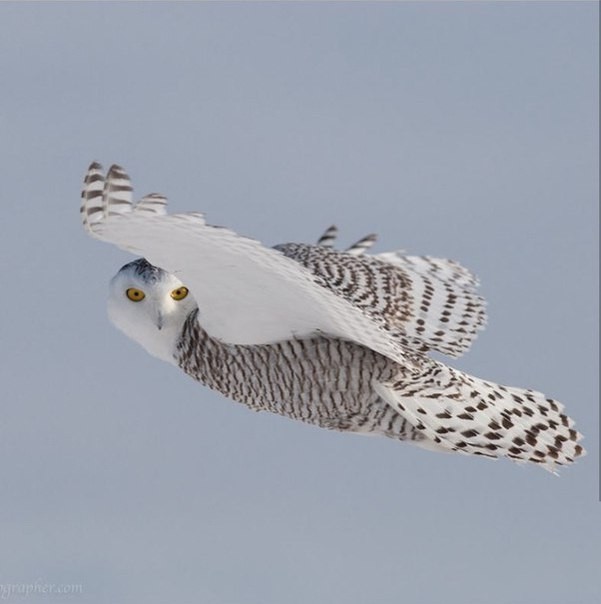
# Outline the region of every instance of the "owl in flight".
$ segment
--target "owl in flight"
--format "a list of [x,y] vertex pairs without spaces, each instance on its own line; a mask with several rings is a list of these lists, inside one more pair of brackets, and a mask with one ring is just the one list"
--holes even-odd
[[166,214],[166,198],[152,193],[134,204],[130,179],[121,167],[113,165],[105,176],[99,163],[91,163],[85,178],[80,216],[88,234],[143,257],[124,265],[111,281],[108,309],[113,324],[155,356],[177,366],[197,381],[257,411],[268,411],[329,429],[385,436],[433,450],[533,462],[552,471],[584,454],[579,435],[560,403],[534,390],[499,385],[458,371],[428,356],[433,350],[455,358],[467,350],[486,321],[484,300],[476,293],[477,281],[470,272],[454,261],[393,252],[371,255],[366,253],[376,238],[368,235],[345,251],[334,250],[336,227],[329,228],[315,245],[287,243],[270,248],[225,228],[208,225],[200,213]]

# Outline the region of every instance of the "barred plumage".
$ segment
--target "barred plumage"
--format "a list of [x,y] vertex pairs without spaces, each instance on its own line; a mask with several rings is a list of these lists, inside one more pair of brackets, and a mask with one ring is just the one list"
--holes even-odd
[[451,261],[426,257],[404,256],[395,252],[373,256],[359,256],[304,244],[289,244],[275,245],[277,250],[308,268],[319,285],[350,301],[353,305],[384,324],[385,328],[408,349],[423,352],[432,349],[456,358],[468,348],[486,322],[484,299],[476,293],[477,281],[466,269]]
[[[175,358],[178,365],[190,376],[213,389],[258,411],[268,411],[330,429],[361,432],[389,432],[386,428],[387,423],[399,415],[379,397],[371,385],[370,379],[390,380],[398,373],[394,363],[372,351],[349,342],[323,337],[297,340],[293,339],[270,345],[241,346],[224,343],[210,337],[202,328],[198,320],[198,311],[194,311],[186,320],[180,337],[177,342]],[[405,421],[406,433],[389,433],[396,438],[401,438],[411,431],[411,425]]]
[[552,470],[582,455],[581,437],[559,403],[535,391],[502,386],[467,375],[427,356],[430,349],[457,357],[469,347],[486,320],[484,300],[477,294],[477,279],[457,262],[396,252],[367,255],[376,238],[369,234],[342,252],[333,249],[338,229],[330,226],[315,245],[288,243],[269,248],[227,230],[207,225],[201,213],[166,215],[166,198],[153,193],[134,205],[130,180],[123,169],[113,165],[105,178],[98,163],[89,168],[82,194],[82,221],[89,234],[145,256],[124,266],[112,280],[108,311],[114,323],[153,355],[177,365],[196,380],[251,408],[268,411],[329,429],[380,435],[413,442],[425,448],[533,462]]

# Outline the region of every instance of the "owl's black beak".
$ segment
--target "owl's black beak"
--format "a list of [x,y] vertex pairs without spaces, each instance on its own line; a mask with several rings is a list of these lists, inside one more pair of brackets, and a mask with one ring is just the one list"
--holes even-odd
[[158,330],[161,330],[163,326],[163,316],[159,311],[157,314],[157,319],[156,323]]

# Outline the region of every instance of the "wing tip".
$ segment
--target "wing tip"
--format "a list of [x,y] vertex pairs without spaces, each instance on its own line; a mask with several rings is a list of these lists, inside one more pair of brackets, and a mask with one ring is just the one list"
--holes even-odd
[[316,245],[323,247],[331,248],[336,240],[338,235],[338,227],[333,224],[324,231],[322,235],[318,239]]

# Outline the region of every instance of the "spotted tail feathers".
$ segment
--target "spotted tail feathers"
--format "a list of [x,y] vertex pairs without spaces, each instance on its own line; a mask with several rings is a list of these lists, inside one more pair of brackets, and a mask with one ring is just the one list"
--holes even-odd
[[482,380],[431,360],[421,375],[409,380],[405,376],[399,381],[376,385],[376,389],[385,400],[420,431],[425,439],[416,443],[435,450],[484,456],[493,458],[506,457],[517,462],[530,462],[541,465],[549,471],[556,472],[557,467],[571,463],[586,452],[579,443],[583,436],[574,428],[574,421],[564,413],[562,404],[536,391],[505,386]]

